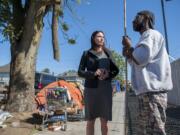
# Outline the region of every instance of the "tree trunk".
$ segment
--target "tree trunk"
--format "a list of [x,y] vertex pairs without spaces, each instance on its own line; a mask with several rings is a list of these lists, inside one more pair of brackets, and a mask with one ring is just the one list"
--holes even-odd
[[41,6],[36,2],[32,2],[28,10],[28,13],[25,20],[23,32],[22,36],[19,40],[14,43],[11,44],[11,62],[10,79],[10,83],[8,99],[7,110],[11,112],[32,112],[35,106],[34,97],[34,84],[35,72],[36,62],[37,52],[39,47],[39,43],[41,36],[43,25],[43,19],[45,11],[45,6]]

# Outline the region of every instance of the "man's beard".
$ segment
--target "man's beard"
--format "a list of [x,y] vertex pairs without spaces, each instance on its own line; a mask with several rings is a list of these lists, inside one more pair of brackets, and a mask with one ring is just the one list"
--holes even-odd
[[133,30],[139,32],[142,30],[143,26],[142,24],[137,24],[139,25],[133,25]]

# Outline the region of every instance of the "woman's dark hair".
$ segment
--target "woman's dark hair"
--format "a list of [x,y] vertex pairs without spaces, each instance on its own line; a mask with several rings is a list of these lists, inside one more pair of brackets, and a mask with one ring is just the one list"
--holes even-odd
[[[97,46],[97,45],[94,40],[95,36],[99,33],[103,33],[104,36],[104,32],[102,31],[94,31],[91,36],[91,49],[92,49],[96,48],[94,47]],[[105,42],[103,47],[104,49],[105,46]]]

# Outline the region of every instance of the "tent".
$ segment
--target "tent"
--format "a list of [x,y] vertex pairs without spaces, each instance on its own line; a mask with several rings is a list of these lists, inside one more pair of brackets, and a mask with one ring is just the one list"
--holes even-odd
[[64,80],[58,80],[60,81],[53,82],[48,85],[42,89],[41,88],[40,92],[38,92],[36,97],[35,99],[38,104],[39,105],[43,105],[47,103],[46,98],[46,94],[48,89],[53,88],[60,87],[67,88],[67,92],[68,92],[70,96],[69,98],[76,104],[78,109],[81,110],[84,108],[83,101],[83,96],[81,91],[76,87],[68,82]]

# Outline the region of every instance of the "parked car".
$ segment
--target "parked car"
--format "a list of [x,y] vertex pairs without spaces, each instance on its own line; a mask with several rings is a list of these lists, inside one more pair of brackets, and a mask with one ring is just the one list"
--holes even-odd
[[62,79],[54,75],[46,73],[40,72],[36,72],[35,75],[35,83],[34,87],[36,91],[37,92],[44,87],[49,84],[56,81],[61,80],[62,80]]

